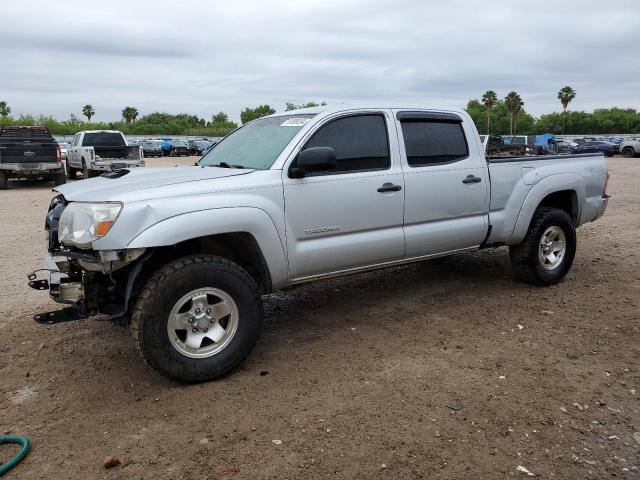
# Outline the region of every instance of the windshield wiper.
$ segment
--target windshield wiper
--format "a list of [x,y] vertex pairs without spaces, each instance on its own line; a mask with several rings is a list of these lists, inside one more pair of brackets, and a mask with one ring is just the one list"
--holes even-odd
[[230,168],[235,168],[242,169],[245,167],[244,166],[236,164],[231,165],[226,162],[221,162],[218,164],[216,164],[208,165],[213,167]]

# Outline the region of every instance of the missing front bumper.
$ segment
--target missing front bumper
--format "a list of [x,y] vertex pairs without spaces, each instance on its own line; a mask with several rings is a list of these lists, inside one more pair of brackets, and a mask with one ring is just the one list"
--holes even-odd
[[[28,274],[29,286],[37,290],[44,290],[49,289],[49,294],[54,301],[65,304],[77,305],[83,302],[85,295],[83,284],[81,282],[71,281],[64,270],[68,270],[68,260],[62,260],[55,261],[52,256],[47,255],[44,260],[44,268]],[[37,274],[42,272],[44,278],[39,279]]]

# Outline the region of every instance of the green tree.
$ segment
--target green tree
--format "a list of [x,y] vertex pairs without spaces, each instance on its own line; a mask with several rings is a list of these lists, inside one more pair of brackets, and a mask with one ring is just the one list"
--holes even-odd
[[223,112],[220,112],[212,116],[211,122],[208,123],[207,127],[212,131],[214,136],[225,136],[229,133],[234,130],[238,127],[237,123],[230,120],[229,119],[227,114]]
[[495,92],[491,90],[487,90],[482,97],[482,102],[486,112],[487,118],[487,126],[486,133],[489,134],[490,132],[490,121],[491,111],[497,102],[498,101],[497,96]]
[[130,124],[137,119],[138,115],[138,112],[136,108],[130,106],[126,106],[122,111],[122,117],[128,125],[129,124]]
[[86,104],[82,109],[82,111],[83,115],[87,117],[87,121],[90,122],[92,117],[95,115],[95,111],[93,106],[89,104]]
[[6,101],[2,100],[1,102],[0,100],[0,116],[4,118],[6,118],[10,115],[11,111],[11,108]]
[[514,91],[510,91],[505,98],[505,103],[507,110],[509,114],[510,125],[509,129],[511,137],[514,134],[514,124],[515,122],[517,127],[517,117],[524,104],[519,94]]
[[241,121],[244,124],[253,120],[275,113],[275,109],[266,104],[253,108],[248,107],[243,110],[240,115]]
[[328,104],[324,101],[319,104],[314,102],[315,101],[310,101],[309,103],[297,105],[289,102],[288,101],[285,105],[285,110],[288,111],[300,109],[305,108],[321,106],[327,105]]

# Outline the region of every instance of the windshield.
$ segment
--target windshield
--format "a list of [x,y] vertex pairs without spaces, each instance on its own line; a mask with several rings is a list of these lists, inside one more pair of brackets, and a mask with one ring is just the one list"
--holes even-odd
[[143,147],[155,148],[159,148],[160,144],[157,142],[143,142]]
[[285,147],[304,125],[308,120],[312,118],[314,114],[298,114],[263,118],[250,122],[232,133],[217,144],[200,160],[199,165],[210,166],[228,166],[255,169],[269,169]]

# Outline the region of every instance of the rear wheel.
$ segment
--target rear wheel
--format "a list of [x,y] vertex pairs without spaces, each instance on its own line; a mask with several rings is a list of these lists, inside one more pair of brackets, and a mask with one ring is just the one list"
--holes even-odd
[[205,255],[185,257],[170,263],[153,274],[139,294],[132,311],[130,328],[134,343],[145,360],[151,367],[172,378],[190,382],[210,380],[223,375],[241,363],[250,352],[256,341],[261,327],[262,307],[258,286],[251,276],[237,264],[219,257]]
[[546,286],[560,282],[566,275],[572,266],[576,250],[576,237],[575,228],[569,215],[563,210],[552,208],[540,208],[535,213],[528,231],[524,239],[520,244],[510,247],[510,259],[517,279],[533,285]]
[[626,158],[631,158],[634,156],[635,152],[633,148],[631,147],[625,147],[622,151],[623,156]]
[[69,179],[73,179],[76,178],[77,172],[78,170],[70,166],[69,163],[68,159],[67,158],[66,165],[66,170],[67,176]]
[[85,160],[83,158],[82,163],[83,178],[86,179],[94,177],[94,175],[93,171],[89,169]]
[[0,190],[3,190],[8,188],[8,178],[6,172],[0,170]]
[[54,173],[53,177],[54,185],[57,186],[61,185],[66,183],[66,179],[65,170],[63,166],[58,172]]

